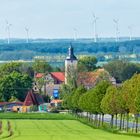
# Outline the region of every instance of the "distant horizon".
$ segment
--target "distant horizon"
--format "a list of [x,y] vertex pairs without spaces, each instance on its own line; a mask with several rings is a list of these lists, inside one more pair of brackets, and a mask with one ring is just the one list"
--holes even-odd
[[[75,40],[76,41],[77,40],[86,39],[90,40],[94,40],[94,38],[86,37],[77,38],[76,40],[73,38],[65,38],[61,37],[51,38],[47,38],[43,37],[45,38],[41,37],[36,37],[38,38],[29,38],[29,40],[39,39],[50,40],[58,40],[56,39],[61,40],[61,39],[64,40],[66,39],[67,40],[71,39],[69,40]],[[28,40],[25,38],[13,37],[15,38],[9,38],[12,40],[16,39],[18,40],[22,39],[20,40],[24,39],[22,40]],[[115,39],[115,37],[99,37],[101,38],[97,38],[100,39]],[[129,39],[129,36],[122,36],[120,37],[118,38],[120,39]],[[140,36],[135,36],[137,37],[132,37],[132,39],[140,38]],[[0,40],[7,40],[7,38],[0,38]]]

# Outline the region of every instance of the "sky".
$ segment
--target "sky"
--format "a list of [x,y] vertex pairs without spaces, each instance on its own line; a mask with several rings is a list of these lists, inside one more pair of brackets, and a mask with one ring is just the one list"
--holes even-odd
[[8,34],[6,28],[6,20],[11,24],[10,29],[10,33],[12,38],[27,38],[25,27],[29,27],[29,34],[30,38],[50,38],[48,39],[57,38],[74,38],[76,33],[77,38],[94,38],[94,30],[93,19],[92,17],[93,13],[98,17],[97,24],[97,32],[99,37],[114,37],[116,33],[115,26],[113,19],[119,19],[119,26],[120,36],[129,36],[130,32],[128,26],[132,26],[132,36],[139,37],[140,35],[140,0],[0,0],[0,38],[6,38]]

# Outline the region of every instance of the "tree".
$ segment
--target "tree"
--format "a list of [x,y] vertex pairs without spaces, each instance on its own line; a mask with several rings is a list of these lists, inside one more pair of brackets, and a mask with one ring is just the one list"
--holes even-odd
[[80,97],[79,102],[78,104],[80,109],[83,111],[88,112],[90,112],[91,108],[91,105],[89,99],[90,101],[89,95],[90,97],[90,91],[92,90],[88,90],[87,92]]
[[10,63],[6,63],[1,66],[0,69],[0,73],[2,76],[7,75],[13,72],[13,71],[20,72],[20,68],[22,64],[23,63],[11,62]]
[[[121,131],[122,127],[122,123],[123,125],[123,129],[124,127],[124,121],[125,113],[127,113],[127,127],[126,128],[128,132],[129,120],[129,110],[126,104],[127,104],[127,101],[123,93],[122,88],[123,87],[117,87],[116,101],[117,107],[116,105],[118,114],[120,114],[120,124],[119,128]],[[122,122],[123,119],[123,124]]]
[[138,131],[138,115],[140,112],[140,99],[139,101],[140,93],[140,88],[139,90],[140,84],[140,74],[135,74],[133,77],[125,82],[124,81],[123,87],[122,85],[124,99],[126,100],[126,104],[129,111],[131,113],[135,115],[136,125],[136,134]]
[[92,56],[85,56],[81,58],[80,58],[78,62],[78,70],[83,72],[84,71],[92,71],[96,69],[97,60],[96,57]]
[[102,122],[103,124],[104,115],[102,111],[100,105],[101,107],[101,102],[106,93],[106,91],[110,84],[108,81],[100,81],[93,89],[89,90],[90,95],[89,93],[90,110],[90,113],[94,113],[96,118],[95,117],[96,125],[97,125],[97,116],[99,113],[99,123],[98,125],[100,125],[101,115],[102,113]]
[[11,63],[6,63],[1,66],[0,69],[0,73],[2,76],[7,75],[15,71],[23,74],[28,74],[32,79],[34,77],[34,73],[33,69],[28,63],[16,62],[9,62]]
[[135,73],[139,73],[140,71],[140,65],[138,64],[131,63],[123,60],[116,60],[114,61],[107,63],[109,64],[104,65],[104,67],[111,75],[113,77],[117,80],[118,83],[124,82],[126,80],[131,78]]
[[72,98],[73,92],[76,90],[74,89],[69,85],[63,84],[60,88],[60,99],[64,100],[63,101],[62,106],[65,108],[70,109],[68,110],[72,109]]
[[37,83],[37,86],[39,90],[40,95],[42,91],[41,90],[44,86],[44,91],[43,92],[45,96],[46,92],[46,83],[48,82],[45,77],[45,75],[49,73],[51,70],[52,72],[52,67],[49,65],[45,59],[35,59],[35,60],[32,66],[34,70],[35,73],[43,73],[43,77],[39,78],[35,78],[35,82]]
[[23,74],[27,74],[32,78],[34,78],[34,72],[33,68],[30,64],[26,63],[22,63],[20,67],[19,68],[19,72]]
[[27,74],[23,74],[16,72],[12,72],[11,74],[3,76],[4,77],[0,78],[0,96],[2,100],[3,98],[3,101],[9,101],[9,98],[10,100],[12,96],[13,96],[19,100],[22,101],[24,101],[26,95],[28,91],[28,90],[32,88],[32,80]]
[[36,73],[44,73],[49,72],[53,69],[52,68],[45,59],[35,59],[34,63],[33,64],[33,68]]
[[117,99],[117,88],[116,87],[111,85],[111,86],[108,87],[106,94],[102,100],[101,105],[102,111],[106,114],[111,114],[112,118],[111,116],[111,124],[110,122],[111,126],[112,127],[113,127],[113,123],[114,115],[118,113],[117,106],[117,102],[118,104]]
[[81,86],[77,88],[74,93],[72,97],[72,104],[73,108],[76,113],[80,110],[79,103],[80,97],[86,92],[86,88],[85,90],[84,86]]
[[110,82],[111,77],[109,73],[105,70],[101,72],[97,78],[96,82],[97,80],[96,84],[97,82],[97,84],[102,81],[105,81]]

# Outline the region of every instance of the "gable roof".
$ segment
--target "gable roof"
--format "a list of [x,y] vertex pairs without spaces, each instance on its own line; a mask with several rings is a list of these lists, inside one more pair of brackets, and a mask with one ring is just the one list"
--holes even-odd
[[65,80],[65,76],[64,72],[51,72],[51,76],[57,80],[58,80],[62,82],[66,81]]
[[27,95],[23,104],[25,106],[38,105],[45,103],[44,102],[43,97],[39,94],[37,94],[33,93],[32,89],[31,91],[29,91]]

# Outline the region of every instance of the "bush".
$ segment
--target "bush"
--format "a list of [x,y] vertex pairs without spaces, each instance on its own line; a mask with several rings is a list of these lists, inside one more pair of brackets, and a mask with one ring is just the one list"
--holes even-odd
[[31,111],[35,112],[38,111],[38,106],[34,105],[33,104],[30,108],[30,112]]
[[59,113],[59,110],[57,108],[53,108],[49,111],[52,113]]

